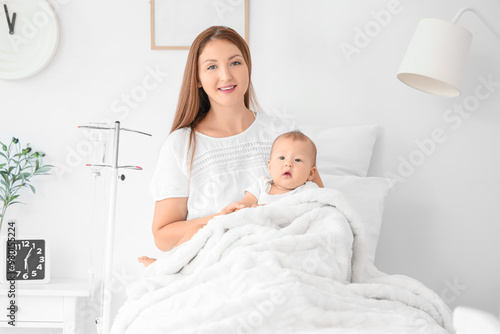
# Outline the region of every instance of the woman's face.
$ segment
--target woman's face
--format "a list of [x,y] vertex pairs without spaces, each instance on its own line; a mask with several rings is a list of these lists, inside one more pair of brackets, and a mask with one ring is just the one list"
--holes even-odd
[[199,82],[198,87],[202,87],[208,96],[211,104],[211,108],[230,107],[245,107],[244,102],[244,97],[249,85],[249,79],[248,68],[241,52],[237,46],[225,40],[214,40],[207,43],[199,57],[198,64],[198,74]]

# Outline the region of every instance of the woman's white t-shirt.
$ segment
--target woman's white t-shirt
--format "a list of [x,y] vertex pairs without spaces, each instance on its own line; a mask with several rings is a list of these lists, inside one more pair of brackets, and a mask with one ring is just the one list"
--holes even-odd
[[243,132],[233,136],[221,138],[215,138],[196,132],[196,148],[190,176],[190,166],[191,152],[188,151],[190,128],[181,128],[171,133],[163,144],[159,156],[158,163],[151,184],[151,191],[156,201],[169,198],[188,197],[188,220],[210,215],[218,212],[226,206],[235,201],[241,200],[244,194],[244,189],[254,183],[257,178],[268,175],[267,162],[269,160],[271,147],[274,140],[278,135],[295,129],[293,121],[268,115],[257,113],[254,122]]

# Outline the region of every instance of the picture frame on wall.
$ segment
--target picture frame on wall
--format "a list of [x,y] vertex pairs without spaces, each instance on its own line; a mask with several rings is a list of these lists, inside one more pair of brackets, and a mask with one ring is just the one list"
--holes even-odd
[[175,0],[150,0],[151,12],[151,50],[169,50],[176,49],[183,50],[188,50],[197,35],[210,26],[219,25],[230,27],[240,34],[248,42],[248,0],[185,0],[181,1]]

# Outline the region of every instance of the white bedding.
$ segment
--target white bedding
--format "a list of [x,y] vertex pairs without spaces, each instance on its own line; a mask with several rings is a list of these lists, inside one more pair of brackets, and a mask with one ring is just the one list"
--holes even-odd
[[403,276],[387,275],[380,272],[367,260],[363,243],[364,235],[363,226],[342,194],[332,189],[323,188],[306,191],[266,206],[241,210],[232,214],[214,218],[189,241],[169,252],[145,270],[141,280],[129,286],[127,302],[120,308],[110,334],[155,333],[373,333],[446,333],[451,330],[451,312],[444,302],[433,292],[414,279]]

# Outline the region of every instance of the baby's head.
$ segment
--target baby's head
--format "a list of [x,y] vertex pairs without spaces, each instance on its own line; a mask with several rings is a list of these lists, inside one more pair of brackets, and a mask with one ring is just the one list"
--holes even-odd
[[300,131],[291,131],[278,136],[274,142],[271,151],[271,156],[268,162],[268,169],[275,185],[288,190],[292,190],[300,186],[313,179],[317,171],[316,166],[316,156],[317,152],[316,147],[312,140]]

